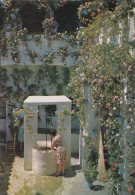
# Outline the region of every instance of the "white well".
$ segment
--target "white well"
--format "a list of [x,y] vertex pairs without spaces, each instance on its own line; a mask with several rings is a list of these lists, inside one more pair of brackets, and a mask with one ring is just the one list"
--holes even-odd
[[56,162],[55,164],[54,158],[55,160],[56,151],[54,150],[49,150],[51,149],[46,150],[42,150],[41,148],[41,150],[36,148],[33,148],[32,151],[32,169],[34,173],[45,176],[54,175],[56,173],[57,169]]
[[[24,169],[27,170],[31,171],[32,170],[36,173],[42,175],[51,175],[55,173],[56,171],[56,163],[54,159],[55,155],[55,151],[47,150],[43,150],[40,144],[42,145],[41,140],[39,140],[40,137],[37,130],[38,128],[38,113],[37,115],[38,106],[43,105],[56,105],[57,111],[57,133],[61,135],[63,142],[63,146],[65,147],[66,153],[66,159],[65,166],[66,164],[66,169],[70,167],[71,159],[71,116],[68,115],[66,116],[63,125],[60,119],[60,114],[62,110],[66,107],[71,111],[71,100],[65,96],[29,96],[24,102],[24,108],[30,109],[34,114],[33,115],[29,121],[29,124],[26,120],[26,116],[24,111]],[[32,129],[31,133],[27,131],[27,130],[29,126],[30,125]],[[59,131],[60,127],[64,126],[64,130],[63,131]],[[44,139],[45,141],[45,136]]]

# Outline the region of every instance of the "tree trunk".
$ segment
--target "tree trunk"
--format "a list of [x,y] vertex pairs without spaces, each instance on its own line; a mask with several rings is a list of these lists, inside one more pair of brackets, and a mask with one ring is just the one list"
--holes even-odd
[[98,169],[99,175],[98,173],[97,179],[100,181],[107,181],[107,178],[105,165],[104,158],[103,146],[102,137],[101,130],[100,128],[99,142],[99,149],[98,164]]

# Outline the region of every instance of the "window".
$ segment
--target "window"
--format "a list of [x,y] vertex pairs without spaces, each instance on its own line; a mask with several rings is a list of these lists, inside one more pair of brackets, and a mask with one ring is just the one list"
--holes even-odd
[[3,11],[4,13],[3,9],[0,8],[0,30],[4,29],[3,28]]
[[44,21],[45,17],[45,11],[43,10],[39,10],[36,5],[35,5],[31,3],[25,3],[24,7],[22,9],[20,15],[21,13],[22,23],[22,28],[26,28],[27,29],[29,33],[39,33],[43,32],[42,23]]
[[72,32],[76,31],[76,29],[79,25],[79,21],[77,13],[77,8],[79,7],[79,3],[77,2],[68,2],[67,4],[62,7],[60,7],[56,10],[54,14],[55,14],[56,21],[58,22],[58,32],[63,32],[67,31],[68,32]]
[[0,99],[0,119],[6,119],[6,104],[2,99],[1,97]]

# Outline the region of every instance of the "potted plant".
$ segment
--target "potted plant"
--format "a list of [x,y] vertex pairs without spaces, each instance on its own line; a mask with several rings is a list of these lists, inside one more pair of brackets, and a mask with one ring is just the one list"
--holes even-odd
[[86,169],[84,169],[84,173],[85,177],[86,180],[89,188],[91,188],[93,185],[93,181],[95,181],[97,177],[98,173],[97,169],[98,157],[98,153],[96,149],[95,143],[93,141],[92,143],[91,137],[84,137],[86,145],[85,159],[86,161]]
[[92,188],[93,184],[93,181],[95,181],[97,177],[98,173],[98,172],[95,166],[91,166],[90,164],[87,164],[86,169],[84,171],[85,178],[87,182],[89,188]]

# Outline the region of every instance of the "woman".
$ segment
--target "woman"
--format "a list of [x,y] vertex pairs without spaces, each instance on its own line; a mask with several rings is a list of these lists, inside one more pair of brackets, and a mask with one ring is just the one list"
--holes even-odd
[[20,128],[18,134],[19,148],[20,152],[23,152],[24,136],[24,118],[23,113],[20,113]]
[[62,145],[62,140],[60,135],[56,134],[56,131],[52,128],[50,131],[50,136],[53,138],[52,143],[51,150],[52,148],[52,150],[56,148],[56,160],[58,167],[56,175],[57,176],[62,175],[60,174],[64,175],[65,167],[66,153],[65,149]]

